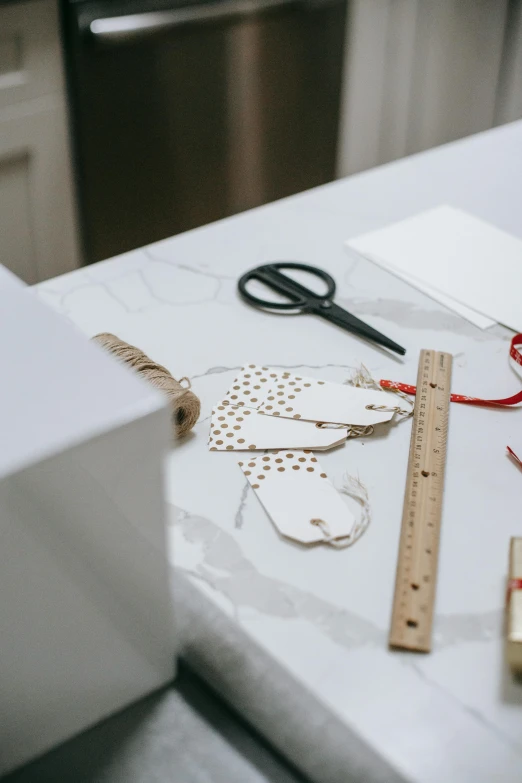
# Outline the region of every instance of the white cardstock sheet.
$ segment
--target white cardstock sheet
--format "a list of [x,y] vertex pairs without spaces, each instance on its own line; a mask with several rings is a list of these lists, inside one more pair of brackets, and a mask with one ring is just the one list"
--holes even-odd
[[[441,302],[451,307],[450,298],[460,306],[452,308],[473,322],[485,316],[491,323],[498,322],[516,331],[522,331],[522,309],[520,305],[520,293],[522,289],[522,241],[473,215],[447,205],[441,205],[378,230],[349,240],[347,244],[415,285],[419,281],[421,290],[426,290],[437,299],[435,291],[447,298]],[[462,311],[462,306],[472,309],[467,313]]]

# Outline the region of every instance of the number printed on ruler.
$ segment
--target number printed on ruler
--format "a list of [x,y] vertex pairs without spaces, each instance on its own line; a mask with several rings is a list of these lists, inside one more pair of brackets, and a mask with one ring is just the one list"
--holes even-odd
[[452,358],[450,354],[423,349],[419,362],[416,397],[409,456],[398,560],[389,646],[427,652],[431,649],[431,641],[436,584],[449,413]]

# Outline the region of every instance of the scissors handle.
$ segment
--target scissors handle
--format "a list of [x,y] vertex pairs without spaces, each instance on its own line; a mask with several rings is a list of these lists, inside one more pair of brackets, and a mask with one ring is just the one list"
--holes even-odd
[[[333,298],[336,288],[335,282],[331,276],[323,270],[309,265],[291,262],[276,262],[261,266],[249,271],[241,277],[238,283],[238,290],[243,299],[250,304],[262,309],[283,310],[299,310],[308,311],[313,309],[316,304]],[[319,294],[309,289],[290,277],[281,273],[280,269],[292,269],[306,272],[320,278],[328,286],[325,294]],[[247,283],[252,280],[257,280],[291,301],[287,302],[277,302],[265,300],[250,293],[247,289]]]

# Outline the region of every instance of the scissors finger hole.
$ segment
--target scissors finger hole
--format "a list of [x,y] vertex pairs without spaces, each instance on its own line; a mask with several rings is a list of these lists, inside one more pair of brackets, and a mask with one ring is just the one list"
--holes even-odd
[[289,268],[283,267],[282,270],[287,277],[304,286],[319,297],[325,297],[330,294],[329,287],[326,281],[313,272],[299,269]]
[[[272,302],[275,308],[279,305],[284,305],[288,306],[292,304],[292,300],[288,297],[276,291],[266,284],[259,280],[254,278],[247,281],[245,288],[248,295],[254,299],[263,301],[265,307],[269,308]],[[285,309],[285,314],[297,314],[301,312],[302,304],[296,304],[295,308]]]

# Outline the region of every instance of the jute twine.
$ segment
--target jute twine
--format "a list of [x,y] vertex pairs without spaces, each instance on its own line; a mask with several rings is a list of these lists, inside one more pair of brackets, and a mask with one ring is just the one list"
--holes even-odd
[[320,528],[324,536],[325,542],[336,548],[345,548],[353,545],[365,532],[369,526],[371,521],[372,515],[367,488],[359,478],[346,473],[344,477],[344,482],[339,491],[343,493],[359,502],[361,506],[361,517],[355,524],[350,534],[342,538],[334,538],[331,534],[328,524],[324,520],[317,518],[310,520],[310,523]]
[[126,363],[154,386],[167,395],[172,409],[172,420],[174,433],[178,437],[182,437],[188,433],[196,423],[200,414],[200,399],[190,390],[190,382],[188,378],[183,378],[176,380],[166,368],[152,360],[138,348],[123,341],[111,333],[101,333],[91,338],[96,342],[120,360]]

